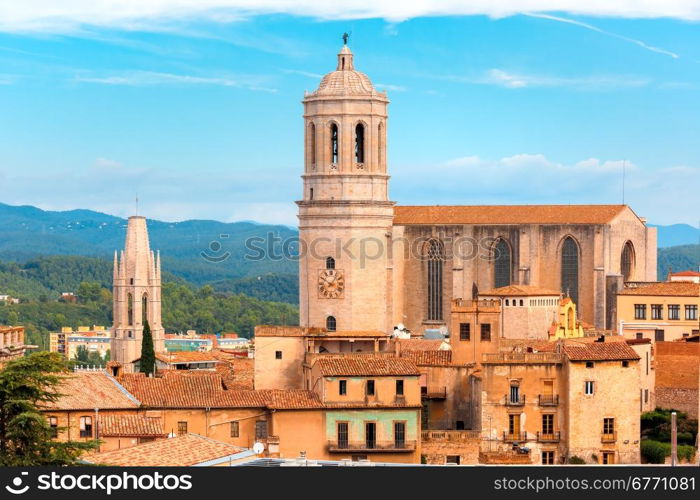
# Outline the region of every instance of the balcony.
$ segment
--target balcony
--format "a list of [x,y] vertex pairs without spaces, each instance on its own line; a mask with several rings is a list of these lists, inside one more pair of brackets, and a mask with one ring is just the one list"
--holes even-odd
[[447,396],[447,390],[446,385],[442,387],[421,387],[421,395],[422,399],[440,399],[444,400]]
[[515,433],[511,433],[504,431],[503,434],[503,442],[510,442],[514,443],[523,442],[527,441],[526,433],[519,432]]
[[421,440],[425,442],[429,441],[446,442],[466,442],[480,439],[480,432],[472,430],[425,430],[421,432]]
[[544,395],[540,394],[538,397],[538,405],[542,407],[546,407],[557,406],[559,405],[559,395]]
[[336,453],[363,452],[363,453],[372,452],[412,452],[416,450],[416,441],[401,440],[383,441],[350,441],[334,440],[328,442],[327,447],[329,452]]
[[550,352],[524,353],[508,352],[498,352],[494,353],[482,353],[482,364],[561,364],[563,355]]
[[560,433],[559,431],[548,433],[544,433],[538,431],[536,435],[537,442],[546,443],[555,443],[560,441]]
[[601,435],[601,443],[615,443],[617,440],[617,434],[614,430],[613,432],[603,432]]
[[525,395],[520,395],[516,397],[512,397],[512,395],[510,394],[506,394],[504,400],[505,398],[505,403],[503,403],[507,406],[524,406],[525,404]]

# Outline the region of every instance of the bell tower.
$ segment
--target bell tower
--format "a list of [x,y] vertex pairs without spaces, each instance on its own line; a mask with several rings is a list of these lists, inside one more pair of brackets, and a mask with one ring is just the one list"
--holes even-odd
[[131,216],[128,221],[125,247],[119,259],[115,251],[113,278],[113,337],[111,343],[111,356],[113,360],[121,363],[125,371],[131,371],[133,367],[132,362],[140,357],[144,323],[147,319],[152,333],[155,352],[164,352],[164,332],[161,322],[161,282],[160,255],[150,250],[145,216]]
[[325,327],[331,330],[373,330],[390,331],[392,314],[391,237],[394,203],[389,201],[386,153],[387,108],[389,101],[385,92],[376,91],[368,76],[355,69],[353,53],[345,43],[337,57],[337,69],[325,75],[316,91],[304,93],[304,111],[305,145],[303,183],[303,199],[298,201],[301,256],[300,263],[300,325],[312,327]]

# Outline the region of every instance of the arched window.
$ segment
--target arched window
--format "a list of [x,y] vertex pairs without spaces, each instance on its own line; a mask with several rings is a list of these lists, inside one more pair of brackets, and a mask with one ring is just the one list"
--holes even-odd
[[309,129],[309,149],[310,147],[309,153],[310,163],[315,166],[316,162],[316,134],[315,127],[314,123],[311,123]]
[[512,259],[510,246],[503,238],[499,239],[494,247],[494,284],[495,288],[511,285],[511,279]]
[[430,240],[426,246],[428,289],[428,320],[441,321],[443,318],[442,306],[443,298],[442,294],[443,290],[443,267],[444,253],[442,243],[436,240]]
[[326,328],[327,330],[332,332],[336,331],[337,324],[336,323],[336,318],[333,316],[328,316],[326,320]]
[[633,246],[631,242],[627,241],[624,246],[621,256],[621,273],[625,282],[629,281],[633,275],[634,267],[634,250]]
[[355,130],[355,157],[356,163],[365,163],[365,128],[363,124],[357,123]]
[[326,269],[335,269],[335,260],[334,258],[329,256],[329,257],[326,258]]
[[578,305],[579,277],[579,253],[578,246],[572,237],[567,237],[563,243],[561,253],[561,291],[566,294]]
[[127,295],[127,304],[128,320],[128,324],[129,326],[133,325],[134,316],[133,305],[133,297],[131,293],[130,293],[128,294]]
[[141,323],[144,324],[147,322],[148,318],[148,297],[145,293],[142,297],[142,319]]
[[339,140],[338,127],[336,123],[332,123],[330,128],[331,142],[330,141],[331,147],[331,164],[338,164],[339,146]]

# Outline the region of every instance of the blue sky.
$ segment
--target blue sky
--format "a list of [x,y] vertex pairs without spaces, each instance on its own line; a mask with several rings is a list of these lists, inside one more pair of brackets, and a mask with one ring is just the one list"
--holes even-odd
[[356,66],[390,94],[389,147],[392,199],[402,204],[620,203],[622,199],[622,165],[626,164],[626,202],[653,223],[698,223],[700,211],[700,11],[698,2],[668,2],[668,11],[624,9],[609,12],[583,8],[531,9],[531,14],[490,10],[476,1],[472,16],[444,1],[437,10],[379,8],[361,0],[354,0],[346,11],[335,12],[323,2],[259,2],[260,9],[241,8],[247,1],[207,0],[195,6],[188,0],[125,2],[123,11],[108,6],[109,2],[72,0],[47,13],[46,0],[28,0],[23,7],[0,7],[0,203],[36,205],[46,209],[89,208],[123,216],[133,212],[136,192],[144,215],[165,220],[200,218],[296,224],[296,205],[301,190],[303,90],[314,90],[323,74],[334,69],[343,31],[350,31]]

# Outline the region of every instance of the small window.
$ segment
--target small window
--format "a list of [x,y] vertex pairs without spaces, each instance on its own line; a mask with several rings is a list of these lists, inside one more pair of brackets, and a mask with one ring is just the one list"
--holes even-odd
[[646,318],[646,314],[647,308],[646,304],[635,304],[634,307],[634,314],[635,320],[645,320]]
[[698,306],[696,305],[685,305],[685,319],[688,320],[697,320],[698,318]]
[[461,457],[458,455],[447,455],[445,459],[446,460],[446,464],[451,464],[460,465],[460,461]]
[[541,457],[542,465],[554,465],[554,451],[542,451],[541,453]]
[[334,316],[328,316],[326,320],[326,328],[329,332],[333,332],[336,331],[337,326],[336,319]]
[[521,298],[520,302],[520,306],[524,306],[524,302]]
[[488,323],[483,323],[485,324],[481,324],[481,341],[490,341],[491,339],[491,325]]
[[604,418],[603,421],[603,434],[608,435],[613,435],[615,432],[615,419],[613,418]]
[[188,430],[188,423],[185,421],[178,421],[177,425],[177,429],[178,435],[182,435],[187,434]]
[[505,305],[507,306],[511,305],[509,303],[509,299],[506,299],[505,301]]
[[230,423],[230,437],[236,438],[239,437],[239,422],[235,421]]
[[396,395],[404,395],[404,381],[402,380],[396,380]]
[[663,318],[663,306],[660,304],[652,304],[651,307],[651,319],[654,320],[662,320]]
[[278,351],[280,350],[276,351],[275,352],[275,359],[279,359],[278,360],[282,359],[282,351]]
[[668,305],[668,320],[680,320],[680,305],[676,304],[672,304]]
[[460,323],[459,332],[460,337],[460,341],[469,341],[470,339],[470,323]]
[[462,420],[459,420],[455,421],[455,429],[458,430],[464,430],[465,428],[465,422]]
[[625,361],[627,360],[623,361],[622,362],[622,367],[626,368],[629,367],[629,361]]
[[333,270],[331,269],[335,269],[335,260],[334,258],[329,256],[329,257],[326,258],[326,269]]
[[314,199],[314,188],[310,188],[310,192],[309,199],[312,200]]
[[337,124],[333,123],[330,128],[330,133],[331,143],[330,141],[331,148],[330,153],[331,159],[331,163],[334,165],[338,163],[339,147],[339,139],[338,128]]
[[51,434],[52,438],[56,438],[58,434],[58,418],[56,417],[49,417],[48,420],[49,425],[51,429]]
[[587,361],[585,366],[587,367],[585,368],[594,368],[594,362],[590,361]]
[[256,440],[265,439],[268,437],[267,428],[267,421],[263,420],[258,420],[255,424],[255,436]]
[[79,436],[85,438],[89,438],[93,437],[92,422],[92,417],[88,416],[84,416],[79,418],[80,431]]
[[594,381],[585,381],[584,390],[584,394],[587,395],[593,395],[594,393]]
[[345,380],[339,380],[339,395],[346,395],[347,393],[347,381]]
[[643,339],[644,337],[643,333],[641,332],[637,332],[636,335],[636,339]]
[[375,393],[375,381],[373,380],[368,380],[366,383],[366,395],[374,395]]

